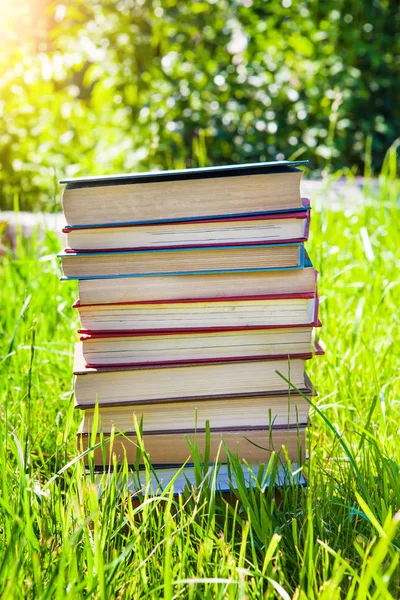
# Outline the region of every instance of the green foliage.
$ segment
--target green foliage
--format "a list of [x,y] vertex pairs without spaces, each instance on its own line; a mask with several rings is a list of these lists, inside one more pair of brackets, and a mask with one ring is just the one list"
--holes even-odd
[[[60,243],[50,232],[43,241],[20,241],[14,253],[7,254],[0,264],[0,325],[2,333],[0,340],[0,596],[5,599],[124,598],[201,598],[362,600],[399,599],[399,571],[400,447],[398,443],[399,403],[399,266],[397,253],[400,237],[395,201],[399,184],[382,176],[382,198],[367,197],[363,205],[313,211],[309,250],[320,273],[322,337],[327,353],[311,362],[310,375],[320,394],[312,411],[308,440],[310,459],[304,468],[310,484],[305,490],[289,485],[277,502],[271,489],[265,496],[259,486],[247,493],[241,483],[236,494],[239,504],[225,504],[211,484],[174,499],[168,490],[160,500],[147,497],[141,507],[133,508],[125,485],[126,467],[119,482],[114,475],[104,482],[100,499],[91,478],[83,479],[81,460],[67,466],[76,456],[74,437],[81,414],[73,410],[71,398],[72,347],[78,319],[71,307],[74,292],[72,284],[58,282],[59,269],[54,256]],[[240,485],[241,465],[233,458],[230,466]],[[197,465],[199,480],[202,469]]]
[[77,1],[48,6],[47,33],[33,49],[27,43],[9,51],[6,69],[0,80],[0,206],[11,208],[14,194],[18,192],[22,208],[58,208],[56,179],[61,176],[265,160],[294,157],[308,157],[315,172],[346,167],[362,170],[367,139],[372,139],[373,170],[380,169],[386,149],[394,141],[400,116],[399,45],[400,4],[386,0],[313,2],[284,0],[223,0],[215,1],[185,0],[107,0]]

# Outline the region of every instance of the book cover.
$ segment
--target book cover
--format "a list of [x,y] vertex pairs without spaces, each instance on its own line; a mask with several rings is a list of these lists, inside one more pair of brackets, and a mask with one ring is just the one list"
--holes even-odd
[[104,176],[97,176],[74,178],[64,178],[60,180],[59,184],[66,184],[69,190],[82,187],[95,187],[111,185],[117,185],[171,181],[179,181],[210,178],[228,177],[290,171],[299,166],[304,166],[308,164],[309,160],[293,161],[283,160],[281,161],[276,161],[230,165],[214,166],[199,168],[169,170],[145,172],[139,172],[128,174],[120,174]]

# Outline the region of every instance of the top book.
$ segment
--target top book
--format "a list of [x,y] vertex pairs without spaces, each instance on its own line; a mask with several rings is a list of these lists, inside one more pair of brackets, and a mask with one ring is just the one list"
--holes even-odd
[[63,193],[63,207],[67,226],[79,227],[134,224],[158,222],[189,221],[198,219],[253,215],[304,209],[300,194],[300,180],[303,172],[296,166],[305,164],[309,161],[279,161],[271,162],[154,172],[60,180],[66,186]]

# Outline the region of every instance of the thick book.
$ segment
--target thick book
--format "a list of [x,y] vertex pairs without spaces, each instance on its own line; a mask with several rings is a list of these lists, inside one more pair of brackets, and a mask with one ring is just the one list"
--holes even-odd
[[[250,463],[268,463],[272,452],[280,452],[284,445],[290,461],[304,462],[306,456],[305,439],[305,428],[301,428],[296,425],[270,428],[247,428],[211,430],[208,435],[204,430],[187,431],[175,430],[167,433],[163,432],[143,433],[143,439],[144,447],[153,465],[172,464],[183,464],[192,458],[191,445],[196,444],[198,453],[204,456],[207,452],[210,461],[227,461],[226,448],[234,455]],[[135,464],[139,453],[136,434],[132,431],[113,438],[111,446],[111,437],[104,436],[105,444],[93,449],[94,463],[98,465],[113,464],[115,457],[118,463],[125,459],[130,464]],[[92,435],[78,431],[77,438],[77,447],[79,452],[84,451],[91,447]],[[98,436],[96,443],[102,440]]]
[[66,184],[63,194],[63,208],[67,224],[74,226],[112,224],[129,224],[230,216],[240,216],[301,209],[300,182],[302,171],[296,167],[308,161],[280,161],[278,162],[220,166],[204,168],[129,174],[104,177],[93,177],[61,180],[61,184]]
[[[190,464],[183,466],[159,465],[148,472],[144,469],[133,470],[126,476],[113,472],[113,467],[108,465],[106,469],[96,467],[94,476],[99,498],[103,493],[107,493],[107,486],[111,485],[130,490],[133,501],[138,503],[138,497],[148,496],[153,497],[163,495],[164,491],[169,488],[172,481],[174,496],[178,496],[186,490],[197,489],[202,486],[214,486],[215,490],[228,500],[233,499],[233,491],[239,487],[234,474],[228,465],[218,463],[210,465],[200,482],[196,476],[195,467]],[[277,488],[277,493],[282,488],[293,485],[305,487],[307,482],[298,463],[293,463],[289,466],[281,463],[271,476],[266,468],[259,463],[252,465],[241,464],[243,475],[240,484],[248,488],[255,488],[258,484],[264,492],[272,485]],[[260,467],[264,472],[262,478],[259,477]],[[92,477],[88,470],[87,477]]]
[[[234,217],[222,219],[204,219],[188,222],[173,222],[165,224],[154,223],[137,225],[119,226],[108,225],[103,227],[67,227],[62,230],[66,234],[68,248],[80,252],[102,250],[120,250],[170,248],[201,246],[272,243],[303,242],[308,240],[310,220],[310,210],[303,211],[243,217]],[[304,197],[303,203],[307,208],[310,201]]]
[[[112,405],[130,404],[147,401],[237,396],[269,393],[288,389],[288,385],[279,373],[288,379],[297,388],[305,388],[304,372],[305,362],[313,356],[310,352],[302,357],[232,362],[213,361],[187,365],[166,365],[134,367],[104,367],[90,368],[85,365],[81,343],[77,343],[74,362],[75,386],[75,405],[82,408],[95,403]],[[323,354],[322,349],[317,345],[314,354]]]
[[278,271],[266,271],[209,273],[192,275],[173,274],[166,276],[141,276],[122,278],[113,277],[109,278],[87,279],[78,280],[80,306],[91,305],[163,300],[163,301],[176,300],[218,298],[250,296],[278,295],[292,293],[314,293],[316,289],[316,272],[307,256],[303,269],[290,269]]
[[172,274],[200,274],[216,272],[242,272],[283,269],[304,268],[304,247],[302,243],[289,243],[287,244],[263,244],[259,245],[198,247],[149,250],[80,253],[66,250],[60,254],[65,279],[107,278],[163,275]]
[[274,295],[210,298],[155,301],[144,301],[108,304],[96,304],[82,305],[79,300],[72,305],[78,310],[81,321],[80,333],[101,333],[110,335],[121,331],[141,333],[152,331],[200,331],[206,329],[236,329],[265,327],[310,326],[318,324],[318,298],[315,292]]
[[[132,431],[135,416],[138,422],[142,421],[143,431],[148,432],[154,431],[185,430],[192,430],[196,428],[205,428],[207,420],[211,428],[234,427],[254,427],[267,428],[271,426],[299,425],[304,426],[308,423],[309,404],[303,395],[294,392],[269,395],[205,399],[183,401],[157,402],[118,406],[102,406],[97,409],[98,429],[105,433],[110,433],[114,427],[117,432]],[[95,407],[86,407],[84,411],[84,419],[81,426],[81,433],[91,433],[94,425]],[[311,387],[301,390],[308,398],[316,394],[315,390]]]
[[85,364],[92,367],[111,366],[136,366],[197,363],[216,360],[233,361],[304,356],[313,352],[313,325],[287,328],[249,328],[232,330],[214,329],[199,331],[150,332],[146,333],[122,332],[111,334],[85,333],[80,336]]

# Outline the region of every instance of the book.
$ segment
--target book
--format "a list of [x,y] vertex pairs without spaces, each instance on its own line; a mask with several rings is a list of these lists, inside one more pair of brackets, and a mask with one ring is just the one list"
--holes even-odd
[[[153,465],[174,464],[183,464],[192,458],[191,445],[196,444],[198,452],[204,456],[207,452],[210,461],[227,461],[226,448],[234,455],[250,463],[268,463],[272,452],[280,452],[284,445],[290,461],[303,462],[306,456],[305,443],[305,429],[297,426],[286,426],[269,428],[242,428],[231,430],[209,430],[209,444],[206,444],[207,436],[205,430],[187,431],[174,430],[167,433],[163,432],[144,433],[142,437],[145,449]],[[136,464],[138,453],[137,435],[131,431],[123,435],[105,436],[103,445],[93,449],[92,453],[95,464],[102,465],[113,464],[114,456],[119,463],[126,457],[128,464]],[[79,452],[86,450],[92,446],[92,436],[79,430],[77,434],[77,447]],[[98,436],[95,443],[99,443],[102,439]],[[85,456],[86,463],[89,458]]]
[[[304,427],[308,421],[309,404],[303,396],[294,391],[289,394],[285,391],[280,394],[252,396],[190,400],[184,401],[151,402],[119,406],[102,406],[98,408],[98,429],[105,433],[110,433],[114,427],[117,432],[132,430],[135,416],[139,423],[143,418],[143,431],[147,432],[156,431],[167,431],[175,429],[184,430],[191,430],[197,428],[205,428],[208,420],[211,428],[234,427],[254,427],[267,428],[271,426],[298,425]],[[95,407],[86,407],[84,411],[84,418],[81,425],[81,432],[90,434],[93,430]],[[309,397],[315,394],[315,390],[311,387],[302,389],[303,393]]]
[[85,333],[80,336],[85,364],[93,367],[110,366],[136,366],[178,364],[188,364],[214,360],[235,361],[265,358],[282,358],[302,356],[313,352],[313,325],[308,327],[240,329],[228,330],[213,329],[193,332],[181,331],[159,333],[155,331],[144,333],[122,332],[111,334]]
[[129,251],[80,253],[66,250],[60,254],[64,275],[68,279],[111,277],[126,277],[142,275],[187,274],[198,274],[214,272],[243,272],[274,269],[302,268],[304,264],[304,246],[300,243],[272,244],[238,246],[222,246]]
[[89,225],[138,223],[229,216],[246,216],[250,214],[263,214],[270,211],[299,210],[302,206],[299,187],[302,171],[296,167],[306,163],[307,161],[277,161],[279,162],[237,165],[132,174],[103,177],[92,177],[60,180],[62,184],[66,184],[63,194],[63,209],[67,224],[78,226]]
[[225,298],[209,298],[177,300],[151,301],[151,300],[126,303],[82,305],[79,300],[72,305],[78,310],[81,322],[79,333],[109,333],[124,331],[129,332],[140,332],[174,330],[196,331],[211,328],[222,330],[223,328],[238,329],[249,327],[277,327],[307,325],[318,325],[318,299],[314,292],[305,293]]
[[199,299],[212,297],[217,298],[264,295],[267,293],[276,295],[290,293],[314,293],[316,289],[316,279],[317,273],[310,262],[306,260],[304,268],[291,270],[247,272],[238,274],[229,272],[197,275],[139,276],[132,278],[83,279],[78,280],[79,306],[98,304],[119,303],[162,300],[182,300],[194,298]]
[[[174,496],[178,496],[186,490],[199,489],[204,486],[215,486],[216,491],[224,496],[228,500],[238,486],[234,472],[225,464],[215,463],[209,465],[200,481],[196,478],[195,467],[189,464],[183,466],[179,465],[175,466],[161,465],[148,471],[143,468],[131,471],[126,476],[119,473],[114,473],[112,466],[108,466],[106,470],[97,467],[93,475],[99,498],[106,492],[108,485],[116,485],[118,489],[126,486],[130,491],[134,500],[143,494],[152,497],[161,496],[172,482]],[[243,476],[240,483],[247,488],[255,488],[257,483],[264,492],[272,485],[279,489],[292,485],[304,487],[308,484],[298,463],[292,463],[290,469],[288,465],[281,464],[273,470],[272,477],[263,464],[241,465]],[[91,478],[89,471],[86,476]]]
[[[181,221],[164,224],[156,223],[122,226],[105,225],[101,227],[67,227],[62,230],[66,234],[68,247],[78,252],[101,250],[122,250],[184,247],[241,244],[303,242],[308,239],[310,219],[310,210],[244,217],[234,217],[222,219],[205,219],[187,222]],[[305,206],[309,207],[309,202],[306,198],[302,199]]]
[[[82,350],[82,343],[76,343],[74,366],[75,382],[75,406],[82,408],[95,403],[114,405],[131,404],[149,400],[153,401],[182,398],[221,397],[260,394],[288,389],[288,384],[278,373],[289,379],[296,388],[304,388],[305,384],[304,373],[305,361],[313,357],[311,353],[289,359],[247,360],[236,362],[213,361],[187,365],[166,365],[134,367],[104,367],[90,368],[86,366]],[[314,354],[323,354],[322,350],[317,344]]]

